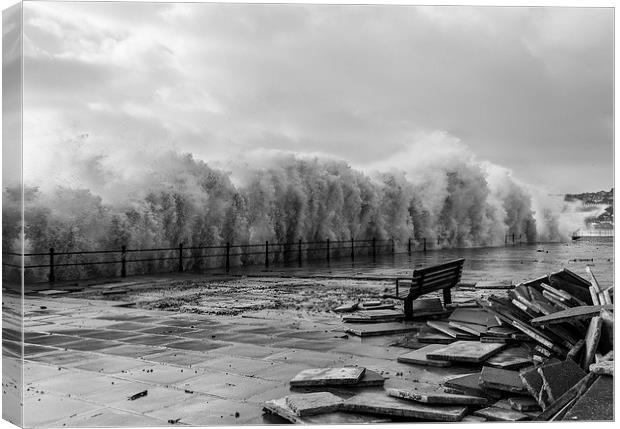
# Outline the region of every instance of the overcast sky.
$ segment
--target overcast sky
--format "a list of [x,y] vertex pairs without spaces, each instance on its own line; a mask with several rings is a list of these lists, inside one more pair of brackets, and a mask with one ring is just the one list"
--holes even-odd
[[360,169],[386,168],[386,162],[403,169],[424,145],[449,145],[459,140],[479,158],[509,168],[523,181],[547,187],[550,192],[577,192],[610,188],[613,183],[613,9],[427,7],[113,3],[25,3],[24,15],[24,156],[33,161],[25,170],[26,179],[37,180],[51,169],[68,168],[95,155],[110,165],[135,168],[148,156],[172,148],[210,162],[233,159],[252,151],[289,151],[341,158]]

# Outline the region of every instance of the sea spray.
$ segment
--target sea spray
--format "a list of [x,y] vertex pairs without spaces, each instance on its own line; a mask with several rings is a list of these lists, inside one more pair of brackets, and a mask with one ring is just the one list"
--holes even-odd
[[[558,216],[560,208],[541,203],[544,199],[512,177],[509,171],[468,157],[450,155],[433,159],[404,171],[371,172],[354,169],[344,161],[279,153],[273,160],[256,166],[246,165],[243,171],[216,169],[190,155],[168,153],[158,160],[160,168],[151,168],[116,183],[112,180],[102,187],[93,184],[91,189],[76,187],[25,187],[25,252],[45,253],[52,246],[59,252],[116,249],[124,245],[131,249],[168,248],[183,243],[188,248],[223,244],[286,243],[305,241],[395,238],[396,243],[431,241],[435,247],[463,247],[497,245],[503,243],[505,236],[514,234],[523,241],[568,239]],[[19,191],[3,189],[3,250],[14,250],[19,238]],[[167,265],[163,262],[146,260],[134,266],[134,272],[148,272]],[[199,250],[191,249],[190,268],[206,268],[208,263]],[[235,263],[255,263],[258,258],[236,255]],[[89,274],[105,274],[106,267],[89,266]]]

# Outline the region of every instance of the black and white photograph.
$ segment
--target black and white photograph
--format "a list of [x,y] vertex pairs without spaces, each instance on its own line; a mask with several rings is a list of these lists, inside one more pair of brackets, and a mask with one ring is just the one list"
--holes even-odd
[[371,424],[614,421],[614,108],[614,3],[539,4],[281,3],[14,0],[2,4],[2,419],[23,428]]

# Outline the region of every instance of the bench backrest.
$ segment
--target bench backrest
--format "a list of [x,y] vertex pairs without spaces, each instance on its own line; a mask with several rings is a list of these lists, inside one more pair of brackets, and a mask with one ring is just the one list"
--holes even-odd
[[442,289],[455,287],[460,280],[465,259],[458,259],[441,264],[420,269],[414,270],[411,289],[416,291],[419,295]]

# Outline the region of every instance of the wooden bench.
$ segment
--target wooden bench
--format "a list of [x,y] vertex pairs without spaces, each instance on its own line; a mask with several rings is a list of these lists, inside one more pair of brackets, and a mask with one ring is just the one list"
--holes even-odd
[[[390,297],[403,300],[404,304],[405,319],[409,319],[413,318],[413,301],[421,296],[437,290],[443,290],[443,295],[444,305],[451,303],[451,289],[458,284],[460,280],[465,259],[459,259],[436,265],[414,270],[412,278],[396,278],[396,295]],[[399,287],[405,282],[409,288],[409,292],[407,296],[399,296]]]

